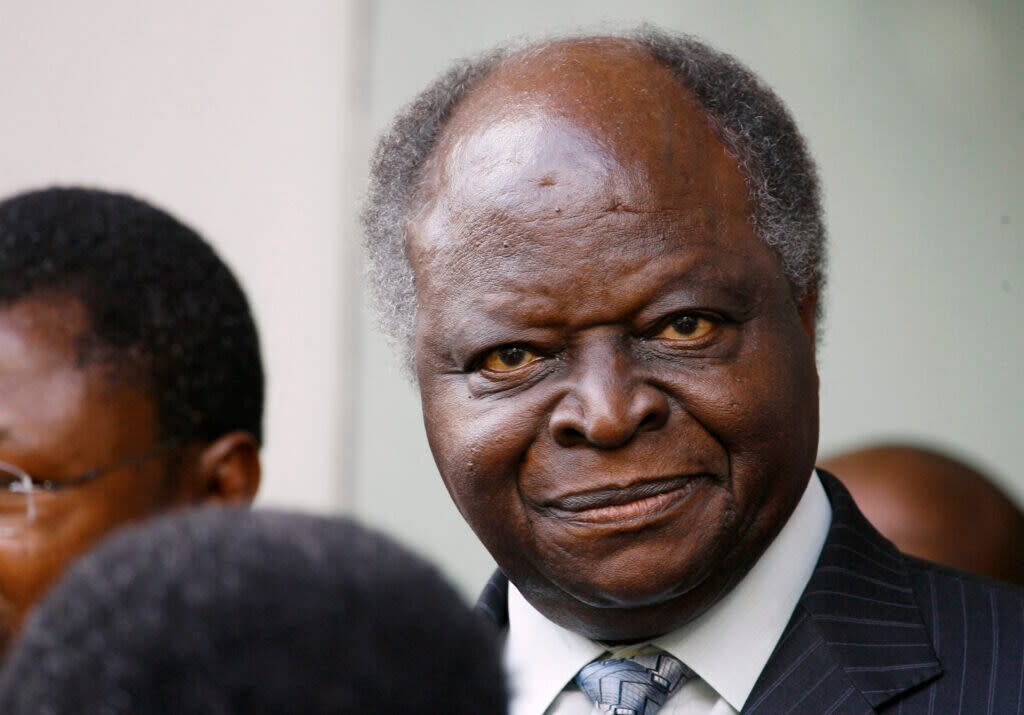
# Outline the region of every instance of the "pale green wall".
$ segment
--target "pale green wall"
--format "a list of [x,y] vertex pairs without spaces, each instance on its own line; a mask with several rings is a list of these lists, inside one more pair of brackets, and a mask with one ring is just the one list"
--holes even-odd
[[[1020,366],[1024,337],[1020,314],[1024,292],[1024,213],[1021,209],[1024,180],[1024,3],[987,4],[980,9],[962,1],[891,4],[796,2],[766,4],[657,0],[495,3],[461,0],[449,2],[381,2],[374,4],[370,31],[369,124],[373,133],[452,59],[517,35],[555,32],[579,26],[612,28],[647,21],[699,35],[747,62],[782,95],[803,129],[822,171],[832,244],[824,343],[819,355],[823,387],[822,450],[872,438],[902,436],[937,440],[990,468],[1024,503],[1024,440],[1021,435],[1024,388]],[[426,446],[417,400],[365,315],[358,361],[353,446],[355,508],[440,561],[468,594],[476,590],[492,566],[448,500]]]

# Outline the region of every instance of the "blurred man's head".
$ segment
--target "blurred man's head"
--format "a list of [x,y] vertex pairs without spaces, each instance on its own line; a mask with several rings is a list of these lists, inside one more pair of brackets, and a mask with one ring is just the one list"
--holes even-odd
[[245,296],[227,267],[197,234],[162,211],[131,197],[84,189],[53,189],[15,196],[0,203],[0,469],[6,485],[0,491],[0,636],[9,637],[26,611],[73,557],[115,526],[173,506],[212,499],[248,500],[258,487],[263,394],[263,377],[256,331]]
[[411,344],[431,448],[453,500],[503,570],[535,607],[558,624],[601,640],[634,640],[666,632],[697,616],[743,576],[783,526],[805,489],[817,450],[818,404],[814,339],[824,240],[814,167],[782,102],[735,60],[690,39],[651,33],[632,38],[586,38],[544,43],[516,52],[500,52],[455,68],[409,106],[379,145],[367,218],[368,246],[386,327]]
[[156,520],[118,533],[75,564],[32,615],[0,679],[0,711],[10,715],[81,713],[226,715],[260,713],[450,715],[504,714],[505,694],[495,634],[467,608],[434,568],[391,541],[347,520],[243,510],[202,509]]
[[957,568],[1024,586],[1024,513],[979,471],[956,459],[931,449],[905,445],[881,445],[856,449],[836,454],[820,462],[821,466],[836,474],[848,488],[861,510],[879,531],[906,553]]

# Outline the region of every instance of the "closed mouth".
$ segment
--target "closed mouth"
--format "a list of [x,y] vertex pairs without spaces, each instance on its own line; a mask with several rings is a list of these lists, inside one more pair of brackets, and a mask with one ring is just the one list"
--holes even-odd
[[546,511],[560,519],[583,523],[602,523],[631,521],[657,514],[685,497],[699,478],[707,475],[689,475],[652,480],[623,487],[610,487],[558,497],[542,504]]

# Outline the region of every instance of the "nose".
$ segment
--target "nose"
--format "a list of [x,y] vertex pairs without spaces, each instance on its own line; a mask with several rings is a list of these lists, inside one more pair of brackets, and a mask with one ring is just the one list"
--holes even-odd
[[639,432],[660,430],[669,418],[669,406],[667,397],[660,389],[643,379],[631,356],[623,350],[607,350],[599,358],[595,356],[577,367],[573,389],[565,395],[555,408],[550,419],[549,428],[557,444],[566,447],[587,445],[602,449],[613,449],[629,443]]

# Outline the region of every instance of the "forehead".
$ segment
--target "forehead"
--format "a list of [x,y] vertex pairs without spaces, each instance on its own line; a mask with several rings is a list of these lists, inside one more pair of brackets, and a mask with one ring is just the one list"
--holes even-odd
[[89,322],[85,308],[76,300],[60,297],[27,298],[0,308],[0,436],[19,444],[49,443],[71,445],[93,441],[110,441],[115,448],[122,439],[130,440],[154,427],[154,415],[152,403],[142,391],[120,380],[111,380],[107,365],[81,363],[81,340],[88,330]]
[[709,136],[699,129],[708,127],[708,120],[695,99],[668,68],[631,43],[613,39],[557,42],[523,54],[510,57],[479,81],[455,109],[440,134],[436,156],[443,156],[466,137],[504,119],[517,118],[530,111],[549,120],[560,119],[586,133],[623,161],[633,160],[681,165],[664,151],[690,151]]
[[[566,249],[590,250],[642,264],[646,256],[689,250],[696,242],[707,254],[761,254],[767,249],[755,236],[750,221],[752,208],[743,176],[695,100],[668,70],[629,42],[604,40],[557,44],[507,61],[481,82],[457,108],[445,128],[424,176],[421,209],[409,224],[410,253],[419,286],[450,281],[453,270],[466,280],[514,266],[551,266],[552,253]],[[576,264],[571,272],[577,275],[587,267]]]
[[87,331],[89,324],[88,313],[79,301],[67,297],[46,295],[37,297],[31,297],[12,303],[0,305],[0,357],[4,362],[4,375],[8,374],[16,368],[43,372],[59,369],[77,364],[79,338]]

